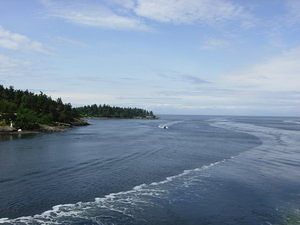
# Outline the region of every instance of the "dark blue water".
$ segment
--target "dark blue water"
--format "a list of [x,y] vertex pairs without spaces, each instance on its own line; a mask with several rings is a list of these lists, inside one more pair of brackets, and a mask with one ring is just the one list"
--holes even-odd
[[[0,219],[0,224],[229,224],[283,224],[289,215],[295,215],[297,223],[300,204],[300,118],[179,116],[164,116],[159,120],[90,120],[91,126],[81,127],[58,133],[4,137],[0,144]],[[169,129],[160,129],[161,125],[167,125]]]

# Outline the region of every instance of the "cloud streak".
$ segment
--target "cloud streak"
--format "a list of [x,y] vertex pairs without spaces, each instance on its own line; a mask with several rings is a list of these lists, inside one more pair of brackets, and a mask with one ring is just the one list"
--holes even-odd
[[107,103],[114,102],[115,98],[114,96],[106,94],[95,93],[91,93],[71,92],[50,92],[48,93],[51,97],[56,98],[61,98],[66,102],[74,102],[78,104],[93,104],[97,103],[98,104],[103,103]]
[[289,12],[288,17],[289,22],[293,24],[298,23],[300,22],[300,1],[296,0],[288,0],[286,1],[287,7]]
[[201,78],[197,76],[186,74],[184,74],[179,72],[173,71],[171,71],[167,73],[166,72],[160,73],[157,75],[160,77],[168,79],[173,81],[177,81],[186,82],[190,84],[197,85],[207,84],[210,83],[210,82]]
[[63,19],[68,22],[76,24],[94,27],[99,27],[107,29],[122,30],[141,30],[146,31],[151,29],[142,22],[139,18],[127,15],[119,15],[108,7],[99,4],[95,5],[89,5],[73,1],[63,1],[65,2],[57,1],[43,0],[42,2],[50,11],[50,16],[51,16]]
[[278,56],[270,58],[264,62],[255,65],[249,68],[243,70],[235,74],[227,75],[224,78],[222,82],[231,86],[235,88],[239,88],[256,91],[258,90],[263,91],[296,91],[300,90],[300,48],[296,48],[289,51],[287,51]]
[[201,47],[201,49],[208,50],[217,50],[221,49],[228,48],[230,45],[229,41],[220,39],[210,39],[206,41],[205,41]]
[[31,62],[24,60],[12,58],[7,56],[3,55],[0,54],[0,76],[19,76],[24,74],[24,72],[29,65],[31,65]]
[[67,1],[41,0],[44,5],[50,10],[50,16],[60,18],[71,23],[95,27],[99,27],[107,29],[122,30],[132,30],[153,31],[148,22],[155,22],[172,24],[176,25],[185,24],[197,24],[214,25],[222,23],[226,21],[234,21],[239,23],[244,27],[252,26],[255,22],[255,18],[241,6],[229,0],[142,0],[112,0],[87,6],[83,1]]
[[51,54],[49,50],[41,43],[40,42],[31,40],[31,39],[24,35],[16,33],[6,30],[1,26],[0,27],[0,47],[5,48],[11,50],[17,50],[29,52],[34,52],[44,54]]
[[226,0],[163,0],[165,1],[157,0],[136,0],[136,7],[133,9],[136,14],[143,17],[160,22],[166,23],[181,24],[192,24],[196,23],[213,24],[219,23],[225,21],[239,19],[243,19],[247,21],[250,16],[244,9],[242,6],[235,4],[230,1]]
[[75,46],[87,48],[87,47],[91,47],[89,45],[83,42],[76,40],[75,40],[68,38],[60,36],[56,38],[55,41],[61,43],[67,43]]
[[[300,48],[294,48],[271,57],[254,65],[251,65],[245,68],[239,69],[232,73],[224,74],[219,74],[219,76],[211,79],[212,82],[205,85],[193,86],[189,86],[188,89],[182,85],[181,88],[176,90],[167,88],[155,93],[162,98],[178,98],[177,102],[166,101],[169,105],[156,105],[157,109],[174,107],[178,109],[193,110],[198,113],[206,109],[211,113],[210,109],[223,112],[227,111],[236,114],[248,114],[275,115],[286,114],[295,115],[299,112],[300,68]],[[163,78],[181,80],[180,75],[162,75]],[[190,82],[193,83],[192,79]]]

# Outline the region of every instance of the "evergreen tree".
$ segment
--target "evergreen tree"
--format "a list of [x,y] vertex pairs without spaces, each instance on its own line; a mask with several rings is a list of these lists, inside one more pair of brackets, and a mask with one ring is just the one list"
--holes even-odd
[[72,123],[76,118],[80,118],[78,112],[72,108],[71,104],[64,104],[60,97],[56,101],[42,92],[39,94],[35,94],[29,91],[15,90],[11,85],[8,89],[0,85],[0,120],[5,123],[9,124],[11,120],[14,121],[17,128],[30,129],[36,128],[41,124],[48,124],[50,125],[56,122],[67,123]]
[[89,105],[81,107],[75,108],[76,111],[78,115],[80,115],[84,117],[98,117],[119,118],[138,118],[136,117],[143,118],[156,118],[152,111],[148,111],[143,109],[137,108],[126,108],[113,106],[105,105],[107,104],[100,105],[92,104],[94,105]]

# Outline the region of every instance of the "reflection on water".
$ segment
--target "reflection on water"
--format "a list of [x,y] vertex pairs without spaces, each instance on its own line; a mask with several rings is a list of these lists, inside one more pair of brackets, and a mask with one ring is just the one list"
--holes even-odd
[[25,133],[17,132],[19,133],[9,134],[0,134],[0,141],[10,141],[26,138],[32,138],[36,137],[37,134],[33,134]]
[[19,133],[17,134],[4,134],[0,135],[0,141],[11,141],[13,140],[22,138],[23,135]]

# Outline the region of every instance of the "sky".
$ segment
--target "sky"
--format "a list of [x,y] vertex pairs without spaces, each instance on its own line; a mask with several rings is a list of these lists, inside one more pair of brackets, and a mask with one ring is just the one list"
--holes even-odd
[[236,115],[275,116],[300,116],[300,0],[294,0],[108,0],[0,0],[0,84],[38,93],[42,91],[55,99],[59,97],[75,106],[90,104],[108,104],[118,106],[140,107],[152,110],[157,114]]

